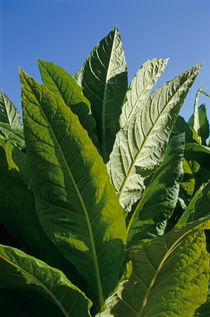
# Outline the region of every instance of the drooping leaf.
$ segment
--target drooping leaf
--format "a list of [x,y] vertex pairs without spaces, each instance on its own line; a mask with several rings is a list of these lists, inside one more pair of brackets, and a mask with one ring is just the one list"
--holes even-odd
[[201,220],[182,227],[175,228],[171,231],[160,238],[148,241],[144,241],[133,247],[128,252],[128,256],[133,265],[133,271],[130,278],[120,283],[118,289],[107,301],[107,310],[100,316],[127,317],[160,317],[164,316],[171,317],[177,316],[188,317],[192,317],[196,309],[205,302],[208,290],[209,270],[209,255],[206,249],[206,243],[204,229],[210,228],[210,220]]
[[108,165],[109,173],[113,184],[119,197],[121,205],[128,211],[130,210],[132,205],[141,197],[144,187],[145,173],[140,174],[139,170],[146,171],[151,171],[159,166],[172,129],[176,120],[178,112],[189,89],[196,77],[201,65],[198,65],[167,83],[152,94],[150,96],[141,107],[140,109],[132,119],[126,129],[122,129],[118,132]]
[[37,211],[42,226],[45,232],[63,253],[77,268],[80,273],[87,281],[90,296],[95,298],[96,306],[101,306],[105,298],[114,288],[118,280],[118,276],[123,256],[123,246],[126,236],[125,222],[122,211],[113,188],[110,183],[105,164],[79,122],[77,116],[71,112],[70,108],[65,105],[60,97],[52,93],[46,88],[37,83],[23,72],[21,74],[23,111],[28,163],[30,168],[31,187],[35,196]]
[[178,222],[180,224],[185,224],[185,223],[193,221],[205,216],[210,215],[210,207],[209,209],[210,203],[210,181],[206,182],[208,183],[202,185],[197,191],[194,195],[186,209],[182,216],[180,218]]
[[0,93],[0,122],[6,123],[12,125],[21,130],[22,130],[22,124],[19,113],[18,112],[14,105],[9,99],[3,91],[1,92]]
[[128,225],[128,247],[135,244],[142,239],[155,237],[163,234],[168,220],[172,214],[177,202],[179,191],[179,185],[183,172],[182,163],[184,151],[185,139],[183,134],[173,137],[168,146],[162,163],[147,187],[142,197],[138,203],[135,209]]
[[[24,289],[26,293],[33,291],[33,295],[36,298],[37,293],[45,298],[49,307],[52,306],[54,312],[49,316],[63,316],[67,317],[90,316],[89,310],[91,303],[81,290],[71,283],[62,272],[31,256],[17,249],[8,246],[0,245],[0,289]],[[1,292],[0,295],[0,308],[4,304],[1,300]],[[42,313],[42,307],[38,306],[37,308]],[[7,314],[5,310],[2,315]]]
[[64,258],[63,255],[44,233],[35,210],[35,203],[33,195],[30,189],[26,185],[22,179],[20,174],[14,169],[10,169],[2,174],[0,177],[0,223],[2,223],[19,244],[27,250],[27,252],[55,267],[61,269],[67,276],[71,275],[71,281],[83,289],[85,288],[85,284],[75,267]]
[[90,111],[91,111],[90,106],[90,102],[83,96],[81,87],[78,86],[74,78],[69,74],[62,68],[52,63],[41,60],[38,60],[39,67],[42,78],[44,85],[54,93],[60,96],[64,101],[66,105],[70,107],[73,112],[77,115],[81,124],[87,131],[91,139],[93,140],[94,144],[97,144],[97,139],[95,131],[95,121]]
[[122,111],[120,118],[120,127],[122,128],[126,127],[131,119],[136,113],[142,105],[145,100],[149,95],[151,90],[165,69],[168,61],[168,59],[152,59],[143,64],[132,81],[130,86],[126,94],[126,101],[123,106]]
[[91,103],[91,109],[96,121],[97,135],[98,133],[100,147],[103,159],[107,162],[114,142],[115,136],[119,128],[119,119],[123,102],[127,88],[127,72],[125,59],[121,39],[117,28],[114,28],[93,50],[87,59],[79,75],[84,94]]
[[[206,107],[205,104],[203,104],[198,107],[198,114],[199,122],[198,131],[198,135],[200,136],[202,143],[202,144],[206,145],[206,140],[208,139],[209,135],[209,124],[206,111]],[[194,118],[194,113],[189,120],[189,122],[188,122],[191,127],[193,127],[195,119]]]

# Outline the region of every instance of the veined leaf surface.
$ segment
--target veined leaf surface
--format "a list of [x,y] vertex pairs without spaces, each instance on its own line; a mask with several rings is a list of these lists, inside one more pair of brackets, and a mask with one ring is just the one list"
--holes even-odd
[[[67,317],[90,316],[89,310],[91,303],[85,295],[74,285],[70,282],[62,272],[49,266],[45,263],[17,249],[8,246],[0,245],[0,289],[6,289],[25,288],[26,293],[33,290],[35,294],[38,293],[46,297],[49,306],[53,305],[57,313],[50,316],[63,316]],[[42,307],[37,307],[41,312]],[[2,312],[6,315],[7,312]],[[0,301],[0,308],[2,304]]]
[[204,184],[197,190],[183,214],[180,218],[178,222],[178,224],[185,224],[185,223],[193,221],[210,214],[210,208],[209,210],[210,202],[210,181],[209,181],[205,184]]
[[33,194],[23,181],[19,172],[13,168],[5,172],[0,174],[0,221],[7,229],[20,245],[26,248],[27,252],[55,267],[61,269],[68,277],[71,276],[71,281],[77,285],[84,289],[84,282],[74,266],[69,262],[46,235],[40,225],[38,217],[35,210],[35,204]]
[[9,123],[0,122],[0,138],[4,138],[5,140],[9,140],[10,142],[16,146],[21,149],[23,149],[25,148],[25,144],[24,135],[22,128],[20,129],[13,125],[7,124]]
[[22,124],[19,113],[14,105],[9,99],[6,94],[2,91],[1,93],[0,91],[0,122],[6,123],[16,126],[17,128],[22,130]]
[[114,142],[115,136],[119,128],[119,118],[121,113],[121,109],[127,88],[127,71],[124,53],[120,36],[117,28],[114,28],[93,50],[87,59],[79,75],[84,94],[91,103],[91,109],[96,121],[97,135],[98,133],[100,147],[103,159],[107,162]]
[[109,173],[113,184],[118,194],[121,205],[128,211],[130,210],[132,205],[140,198],[144,189],[144,184],[145,176],[136,170],[150,171],[159,166],[172,129],[176,120],[177,115],[189,89],[196,77],[201,65],[197,65],[163,86],[150,95],[140,109],[132,119],[126,129],[121,129],[117,134],[113,150],[110,156],[110,160],[108,164]]
[[123,256],[123,245],[126,238],[125,220],[113,187],[110,183],[105,164],[79,122],[77,116],[65,105],[60,97],[53,94],[45,87],[40,85],[23,72],[21,76],[23,91],[22,97],[28,162],[30,167],[31,186],[35,196],[37,210],[41,224],[47,234],[63,253],[77,268],[80,273],[86,279],[91,296],[95,298],[97,306],[101,306],[105,298],[114,288],[118,280],[118,276]]
[[81,124],[87,131],[91,139],[93,140],[94,144],[97,144],[97,139],[95,131],[95,121],[91,113],[90,102],[83,96],[81,87],[78,86],[75,79],[62,68],[50,62],[47,62],[42,60],[38,60],[39,67],[42,78],[44,85],[54,93],[62,97],[66,105],[70,107],[70,108],[78,117]]
[[118,289],[107,301],[107,309],[101,316],[107,315],[117,317],[172,317],[177,316],[188,317],[192,317],[196,309],[205,302],[208,290],[209,270],[209,255],[206,249],[206,242],[204,229],[210,229],[210,220],[201,220],[187,225],[182,228],[178,227],[174,229],[160,238],[142,242],[128,250],[128,256],[133,265],[133,270],[130,278],[120,283]]
[[151,238],[163,234],[168,219],[172,214],[177,202],[179,191],[179,185],[183,172],[182,163],[184,151],[185,139],[183,134],[173,137],[168,146],[162,163],[147,187],[142,197],[138,203],[129,222],[128,229],[128,246],[134,245],[139,241],[146,238]]
[[165,69],[168,61],[168,59],[152,59],[143,64],[132,81],[129,89],[126,94],[126,101],[123,106],[122,113],[120,117],[120,127],[122,128],[126,127],[131,119],[139,109],[142,105],[142,104],[149,95],[151,90]]

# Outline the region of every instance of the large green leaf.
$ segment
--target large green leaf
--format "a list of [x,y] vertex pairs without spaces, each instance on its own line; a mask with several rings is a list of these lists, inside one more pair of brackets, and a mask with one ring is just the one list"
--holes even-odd
[[182,216],[180,218],[178,222],[180,224],[184,224],[188,222],[193,221],[202,217],[206,216],[210,214],[209,205],[210,207],[210,181],[206,182],[208,183],[202,185],[196,192],[190,202]]
[[164,71],[168,61],[168,59],[152,59],[143,64],[132,81],[126,95],[126,101],[123,106],[122,111],[120,118],[120,124],[121,128],[126,127],[131,119],[139,109],[142,105],[142,104],[149,95],[151,90],[156,83],[159,78]]
[[38,216],[45,232],[85,278],[87,282],[90,296],[94,298],[97,305],[101,306],[106,296],[112,291],[118,280],[120,267],[124,256],[123,247],[126,237],[125,219],[114,190],[110,183],[105,164],[79,122],[77,116],[65,105],[60,97],[55,95],[22,72],[21,74],[23,111],[28,163],[30,167],[31,186],[35,196]]
[[53,266],[62,270],[68,277],[71,276],[72,282],[84,289],[86,284],[78,273],[75,267],[64,258],[63,255],[46,235],[40,225],[38,217],[35,210],[35,204],[33,195],[30,189],[26,185],[18,172],[14,169],[10,169],[2,174],[0,177],[0,221],[20,245],[29,253]]
[[22,129],[22,124],[19,113],[18,112],[14,105],[9,99],[3,91],[1,92],[0,93],[0,122],[6,123],[14,126],[19,129]]
[[188,317],[192,317],[196,309],[205,302],[208,290],[209,268],[209,255],[206,249],[206,242],[204,229],[210,228],[210,220],[201,220],[181,228],[179,227],[175,228],[171,231],[160,238],[142,242],[128,250],[128,256],[133,265],[133,270],[131,276],[119,284],[118,290],[107,300],[107,310],[101,316],[128,317],[172,317],[177,316]]
[[177,202],[179,191],[179,185],[183,172],[182,163],[184,151],[185,139],[183,134],[173,137],[167,148],[162,164],[155,174],[137,205],[129,222],[128,227],[128,246],[135,244],[142,239],[154,237],[158,235],[162,235],[166,226],[167,220],[172,214]]
[[[172,129],[177,117],[177,115],[189,89],[196,77],[201,65],[198,65],[167,83],[150,95],[135,116],[131,119],[127,128],[120,130],[117,134],[115,142],[108,166],[111,179],[118,195],[121,204],[125,209],[129,211],[131,207],[141,196],[144,189],[145,171],[150,171],[159,166]],[[139,170],[143,171],[142,176]]]
[[[49,316],[63,316],[67,317],[90,316],[89,309],[91,303],[83,293],[74,285],[70,282],[62,272],[33,257],[28,255],[20,250],[8,246],[0,245],[0,289],[24,289],[26,294],[32,292],[36,299],[37,294],[44,296],[48,306],[52,306],[51,313]],[[1,292],[0,295],[0,304],[1,312],[5,316],[7,316],[8,311],[2,311],[2,307],[4,304],[1,299]],[[42,306],[37,306],[38,315],[43,314]],[[13,301],[9,304],[13,305]]]
[[95,121],[90,111],[90,102],[82,94],[82,89],[77,84],[74,78],[69,74],[62,68],[52,63],[40,60],[38,60],[39,67],[43,82],[48,89],[49,89],[54,93],[62,97],[66,105],[70,107],[73,112],[77,115],[82,126],[87,130],[89,135],[95,144],[97,144],[97,140],[95,132]]
[[106,162],[112,149],[116,133],[119,129],[119,119],[122,105],[127,88],[127,75],[126,64],[121,39],[117,28],[114,28],[93,50],[87,59],[80,73],[80,79],[84,94],[91,103],[92,113],[96,120],[96,125],[102,156]]

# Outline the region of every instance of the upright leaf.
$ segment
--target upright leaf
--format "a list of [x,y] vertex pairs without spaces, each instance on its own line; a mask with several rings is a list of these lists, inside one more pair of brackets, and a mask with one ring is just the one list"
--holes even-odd
[[[172,129],[176,121],[177,115],[189,89],[196,77],[201,65],[197,65],[163,86],[150,95],[140,109],[132,119],[126,129],[122,129],[118,132],[108,166],[112,182],[118,194],[121,205],[129,211],[131,207],[141,196],[144,189],[145,171],[150,171],[159,166]],[[142,174],[136,169],[144,171]]]
[[93,50],[87,59],[79,75],[84,94],[91,103],[91,109],[96,121],[96,125],[102,156],[105,162],[107,161],[113,145],[116,133],[119,129],[119,119],[122,105],[127,88],[127,75],[126,64],[121,39],[117,28],[114,28]]
[[91,111],[90,106],[90,102],[82,94],[82,89],[77,84],[74,78],[69,74],[62,68],[52,63],[40,60],[38,60],[39,67],[41,74],[43,82],[47,88],[51,90],[54,93],[62,97],[66,105],[70,107],[73,112],[77,115],[81,124],[87,131],[89,135],[95,144],[97,144],[97,140],[95,132],[95,121],[90,111]]
[[185,224],[185,223],[193,221],[210,214],[209,206],[210,204],[210,181],[206,182],[208,183],[202,185],[196,192],[190,202],[182,216],[180,218],[178,222],[180,224]]
[[116,293],[107,300],[107,309],[101,316],[107,315],[117,317],[160,317],[164,316],[171,317],[177,316],[188,317],[192,317],[196,309],[206,301],[208,291],[209,269],[209,255],[206,249],[206,242],[204,229],[210,229],[210,220],[201,220],[183,227],[178,227],[174,229],[160,238],[142,242],[128,250],[128,257],[132,261],[133,269],[131,276],[127,279],[121,282]]
[[[199,123],[198,121],[197,127],[198,131],[197,132],[200,138],[201,138],[202,144],[206,145],[206,140],[208,139],[209,135],[209,124],[206,111],[206,107],[205,104],[203,104],[199,106],[197,110],[198,111],[198,115]],[[193,114],[189,120],[189,124],[192,128],[194,125],[195,119],[195,115]]]
[[135,244],[142,239],[155,237],[163,234],[167,223],[167,219],[169,219],[173,212],[177,202],[179,191],[179,186],[183,172],[182,163],[184,151],[185,139],[183,133],[171,139],[166,151],[163,162],[146,189],[142,197],[138,203],[135,209],[128,225],[128,246]]
[[[25,293],[33,291],[35,298],[37,293],[42,296],[44,296],[50,309],[51,305],[53,307],[51,316],[63,316],[67,317],[90,316],[89,310],[91,303],[83,293],[74,285],[70,282],[62,272],[49,266],[45,263],[17,249],[8,246],[0,245],[0,289],[24,289]],[[3,304],[1,300],[1,292],[0,295],[0,309]],[[38,306],[39,312],[43,312],[42,307]],[[7,316],[7,311],[3,311],[3,315]]]
[[110,183],[105,164],[90,140],[86,132],[80,124],[76,115],[65,105],[60,97],[52,93],[46,88],[40,85],[24,73],[21,73],[23,111],[28,163],[30,168],[30,176],[31,186],[35,196],[37,211],[42,226],[45,232],[64,254],[77,268],[87,281],[89,293],[95,300],[97,306],[101,306],[107,296],[113,289],[117,282],[123,256],[123,245],[126,235],[125,222],[122,211],[113,188]]
[[127,126],[130,120],[138,111],[142,104],[149,95],[151,90],[156,83],[159,78],[164,71],[168,61],[168,59],[152,59],[143,64],[132,81],[130,87],[127,92],[126,97],[126,101],[123,106],[122,111],[120,118],[120,125],[122,129]]
[[3,91],[1,92],[0,93],[0,122],[7,123],[11,125],[13,125],[19,129],[22,129],[22,124],[19,113],[18,112],[14,105],[9,99]]

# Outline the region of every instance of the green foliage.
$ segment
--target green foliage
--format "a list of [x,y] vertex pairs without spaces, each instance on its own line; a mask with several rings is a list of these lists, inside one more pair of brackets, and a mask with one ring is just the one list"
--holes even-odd
[[143,64],[127,88],[127,70],[122,42],[118,31],[115,27],[93,50],[80,70],[73,77],[58,65],[38,59],[43,86],[21,70],[23,124],[16,108],[4,93],[0,94],[0,290],[0,311],[5,316],[51,316],[80,317],[90,316],[137,317],[204,316],[209,306],[208,292],[209,278],[210,222],[209,218],[210,182],[209,158],[210,152],[208,145],[209,127],[205,105],[198,106],[200,95],[210,96],[200,88],[196,96],[193,115],[188,123],[178,114],[186,96],[200,69],[200,64],[183,73],[153,92],[151,91],[167,65],[167,59],[152,59]]

